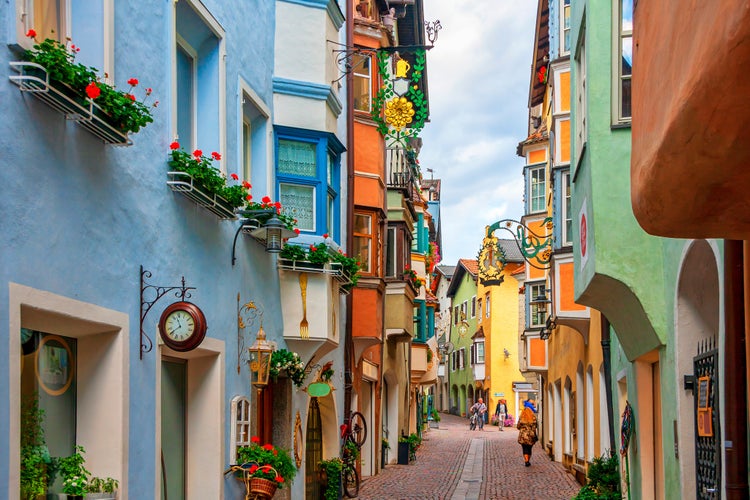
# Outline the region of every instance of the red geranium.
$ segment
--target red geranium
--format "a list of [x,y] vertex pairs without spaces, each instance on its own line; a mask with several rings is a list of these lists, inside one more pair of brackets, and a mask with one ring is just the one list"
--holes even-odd
[[216,152],[212,152],[211,154],[213,158],[213,159],[218,161],[221,160],[221,156],[220,153]]
[[248,189],[252,188],[252,185],[247,181],[243,181],[243,188],[244,186],[247,190]]
[[283,483],[284,482],[284,478],[278,475],[275,477],[275,481],[279,483]]
[[251,442],[256,444],[260,442],[260,438],[257,436],[252,436],[251,438]]
[[101,90],[98,85],[94,82],[91,82],[86,86],[85,91],[87,95],[90,99],[95,99],[100,96],[101,92]]
[[238,180],[239,178],[237,174],[235,173],[231,173],[231,178],[234,180]]
[[131,101],[135,101],[136,99],[134,95],[130,94],[126,94],[127,98],[131,100]]
[[170,149],[173,150],[179,149],[180,147],[179,143],[175,141],[170,144]]
[[248,471],[251,474],[255,473],[259,468],[258,465],[252,465]]
[[264,473],[268,473],[270,472],[272,468],[271,466],[267,464],[262,467],[261,470]]
[[327,239],[329,237],[328,233],[325,233],[321,236],[325,239]]
[[127,83],[132,86],[134,86],[133,87],[138,85],[139,81],[135,78],[132,78],[127,81]]
[[265,196],[262,198],[262,202],[266,204],[272,203],[271,202],[271,198],[269,196]]
[[294,232],[298,235],[300,234],[300,229],[298,228],[294,228]]
[[270,451],[274,449],[273,445],[271,444],[266,444],[261,447],[264,449]]
[[246,197],[246,198],[248,201],[252,200],[253,196],[250,194],[249,193]]
[[36,31],[33,29],[29,29],[26,34],[27,37],[31,38],[35,38],[37,35]]
[[194,149],[193,156],[198,159],[203,156],[203,154],[202,150],[198,149],[196,149],[195,151]]

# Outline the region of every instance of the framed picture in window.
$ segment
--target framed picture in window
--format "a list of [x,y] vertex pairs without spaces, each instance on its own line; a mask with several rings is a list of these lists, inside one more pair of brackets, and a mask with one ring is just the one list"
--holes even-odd
[[52,396],[58,396],[63,394],[70,388],[74,376],[75,362],[72,350],[67,340],[59,335],[44,335],[35,354],[35,368],[38,384],[46,393]]

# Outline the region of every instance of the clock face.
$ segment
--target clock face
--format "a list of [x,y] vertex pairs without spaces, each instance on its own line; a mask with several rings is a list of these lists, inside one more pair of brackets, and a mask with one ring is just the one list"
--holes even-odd
[[207,328],[205,317],[200,308],[193,304],[188,302],[175,302],[167,307],[162,314],[159,324],[159,331],[164,344],[173,350],[182,352],[191,350],[197,347],[204,339]]
[[168,337],[176,341],[181,342],[186,340],[192,336],[195,332],[195,321],[191,315],[186,310],[176,310],[167,316],[165,323],[165,332]]

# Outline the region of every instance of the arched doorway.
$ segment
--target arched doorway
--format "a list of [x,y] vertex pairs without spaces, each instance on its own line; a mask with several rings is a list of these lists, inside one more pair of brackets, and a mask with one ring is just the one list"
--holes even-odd
[[[677,287],[675,344],[676,362],[676,380],[683,381],[686,374],[696,376],[694,361],[698,356],[700,347],[717,341],[721,314],[720,303],[720,280],[717,252],[705,239],[689,243],[681,264]],[[720,446],[715,446],[716,452],[712,453],[710,449],[718,443],[719,425],[713,425],[714,436],[696,437],[696,400],[698,391],[694,390],[695,395],[689,391],[677,391],[678,438],[680,463],[680,481],[684,498],[702,487],[696,483],[696,442],[701,448],[702,464],[713,462],[713,466],[701,465],[701,475],[711,475],[720,488],[721,481],[721,457]],[[718,397],[713,408],[713,419],[719,423]],[[716,375],[710,382],[718,393],[719,379]],[[714,459],[708,458],[712,454]]]
[[320,410],[317,398],[311,398],[308,411],[306,434],[305,457],[305,499],[316,500],[321,496],[317,464],[323,459],[322,423],[320,414]]

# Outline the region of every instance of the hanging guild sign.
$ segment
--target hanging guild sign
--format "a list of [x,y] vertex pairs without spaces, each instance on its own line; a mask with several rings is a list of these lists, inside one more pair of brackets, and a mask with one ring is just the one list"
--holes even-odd
[[419,83],[422,78],[426,60],[425,49],[415,49],[414,58],[412,65],[396,52],[378,51],[378,70],[383,79],[383,83],[373,101],[371,115],[378,127],[378,131],[383,135],[388,147],[399,146],[405,147],[408,140],[417,136],[424,126],[427,116],[427,104],[423,91],[419,88]]

